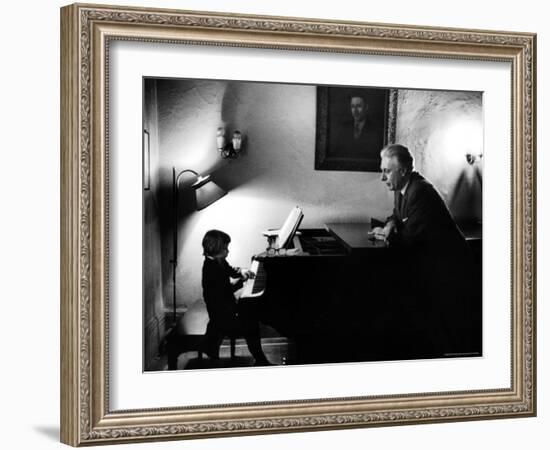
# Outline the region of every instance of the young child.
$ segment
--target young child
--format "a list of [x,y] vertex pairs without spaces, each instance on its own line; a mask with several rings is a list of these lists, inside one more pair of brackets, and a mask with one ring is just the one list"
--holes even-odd
[[[253,272],[245,269],[240,269],[230,266],[226,260],[229,252],[228,247],[231,240],[230,236],[222,231],[216,230],[210,230],[205,235],[202,242],[203,252],[205,257],[202,272],[202,282],[203,294],[209,316],[206,334],[206,345],[205,352],[213,359],[218,359],[220,345],[224,337],[230,335],[240,335],[245,338],[249,350],[255,360],[255,365],[270,365],[262,350],[260,337],[259,324],[257,318],[240,311],[234,295],[234,292],[242,287],[244,281],[254,276]],[[230,279],[237,279],[237,283],[232,283]]]

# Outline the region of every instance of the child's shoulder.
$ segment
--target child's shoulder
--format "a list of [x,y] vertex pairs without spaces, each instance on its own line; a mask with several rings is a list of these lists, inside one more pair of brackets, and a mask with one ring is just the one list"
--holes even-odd
[[210,268],[213,270],[224,270],[229,266],[226,260],[218,260],[206,257],[204,258],[203,267],[206,268]]

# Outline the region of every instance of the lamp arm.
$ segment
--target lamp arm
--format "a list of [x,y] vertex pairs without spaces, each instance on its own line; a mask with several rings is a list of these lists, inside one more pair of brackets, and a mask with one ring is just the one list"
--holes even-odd
[[196,171],[189,169],[185,169],[181,171],[176,175],[176,170],[173,166],[173,230],[173,259],[174,269],[177,265],[177,253],[178,235],[177,231],[178,209],[179,184],[182,176],[186,173],[191,173],[198,177],[198,173]]
[[192,173],[196,176],[198,177],[198,173],[195,171],[191,169],[185,169],[179,172],[176,178],[175,173],[175,167],[173,167],[173,171],[176,189],[176,191],[179,187],[179,183],[181,179],[181,176],[186,173]]
[[198,177],[198,173],[196,171],[189,169],[185,169],[181,171],[176,175],[176,170],[173,166],[173,180],[172,184],[173,194],[173,244],[173,254],[172,259],[170,262],[173,267],[172,273],[173,289],[173,322],[176,323],[176,277],[177,259],[178,237],[178,231],[177,227],[178,221],[178,203],[179,183],[183,174],[187,173],[191,173]]

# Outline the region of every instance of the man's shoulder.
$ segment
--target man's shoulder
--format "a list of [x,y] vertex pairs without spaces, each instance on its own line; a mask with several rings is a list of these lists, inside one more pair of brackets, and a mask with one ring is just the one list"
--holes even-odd
[[407,189],[407,193],[410,197],[423,196],[429,195],[430,196],[439,196],[437,191],[433,184],[417,172],[413,172]]
[[421,190],[428,188],[433,187],[431,183],[423,177],[420,173],[413,171],[411,174],[409,184],[407,189],[410,192]]

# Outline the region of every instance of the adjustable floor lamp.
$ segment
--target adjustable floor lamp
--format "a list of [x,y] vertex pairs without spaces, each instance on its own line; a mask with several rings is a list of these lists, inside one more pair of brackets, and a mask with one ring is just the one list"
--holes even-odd
[[173,323],[176,324],[176,275],[178,256],[178,234],[179,204],[178,200],[179,194],[179,186],[182,176],[186,173],[190,173],[194,175],[196,179],[190,187],[194,189],[196,204],[196,209],[200,210],[205,208],[225,195],[227,193],[210,179],[210,175],[202,176],[195,171],[190,169],[185,169],[176,174],[176,170],[173,166],[173,180],[172,184],[173,194],[173,256],[171,262],[173,269]]

